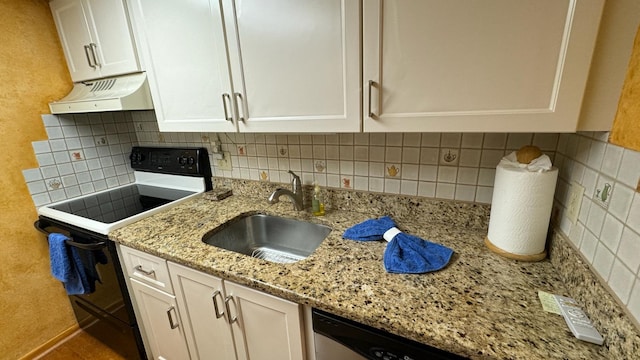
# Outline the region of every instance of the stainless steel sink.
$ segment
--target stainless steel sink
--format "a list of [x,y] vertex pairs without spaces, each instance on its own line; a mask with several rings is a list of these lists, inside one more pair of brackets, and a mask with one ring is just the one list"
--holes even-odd
[[202,241],[213,246],[277,263],[292,263],[303,259],[311,255],[332,230],[325,225],[261,214],[252,214],[237,217],[204,235]]

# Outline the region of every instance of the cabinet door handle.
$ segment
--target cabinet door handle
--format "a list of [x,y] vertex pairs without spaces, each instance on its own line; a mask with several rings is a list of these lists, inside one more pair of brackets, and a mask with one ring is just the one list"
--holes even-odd
[[237,315],[232,317],[229,305],[229,302],[232,302],[237,313],[237,306],[235,303],[235,301],[232,296],[227,296],[224,301],[225,303],[226,310],[228,315],[229,323],[230,324],[234,323],[237,319]]
[[245,122],[245,117],[241,116],[239,114],[244,112],[242,107],[243,103],[242,93],[234,93],[234,98],[236,102],[236,107],[238,110],[239,121]]
[[372,88],[374,87],[375,83],[373,80],[369,80],[368,83],[368,116],[371,118],[376,119],[377,115],[372,111]]
[[95,69],[96,67],[96,65],[92,62],[91,57],[89,53],[90,50],[91,52],[91,47],[88,45],[84,45],[84,48],[87,61],[89,66]]
[[179,325],[178,323],[174,323],[173,316],[172,318],[171,312],[174,311],[175,313],[175,309],[172,305],[167,311],[167,314],[169,322],[171,329],[176,329]]
[[231,104],[231,98],[229,94],[227,93],[223,93],[222,96],[223,105],[224,113],[225,120],[232,122],[233,120],[229,115],[227,105],[227,103]]
[[97,45],[94,43],[89,43],[91,50],[94,63],[96,67],[100,67],[103,65],[98,61],[99,57],[97,55]]
[[216,318],[218,319],[224,316],[224,312],[220,312],[219,309],[216,299],[216,297],[220,296],[220,298],[224,300],[220,291],[218,290],[216,291],[215,291],[212,297]]
[[144,270],[142,267],[142,265],[138,265],[134,267],[134,270],[139,272],[145,275],[145,276],[152,277],[153,279],[157,279],[156,278],[155,270]]

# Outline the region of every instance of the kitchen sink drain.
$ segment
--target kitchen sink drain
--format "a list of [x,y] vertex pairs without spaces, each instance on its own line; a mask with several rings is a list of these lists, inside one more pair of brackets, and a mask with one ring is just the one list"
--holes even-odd
[[254,250],[251,255],[252,257],[265,260],[272,262],[279,263],[293,263],[304,259],[304,257],[281,251],[265,247],[259,247]]

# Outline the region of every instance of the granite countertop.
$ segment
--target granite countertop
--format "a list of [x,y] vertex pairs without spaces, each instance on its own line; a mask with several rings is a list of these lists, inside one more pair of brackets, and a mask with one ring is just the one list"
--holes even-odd
[[[489,251],[483,243],[487,228],[457,224],[455,220],[432,219],[417,211],[418,216],[399,216],[389,213],[402,231],[451,247],[455,253],[449,265],[441,271],[417,275],[386,273],[381,262],[386,242],[359,242],[342,239],[343,230],[355,224],[380,214],[373,211],[330,210],[324,217],[314,217],[308,212],[295,212],[288,200],[272,205],[268,204],[265,197],[234,195],[219,202],[197,198],[112,232],[110,238],[124,245],[302,304],[308,305],[435,347],[474,359],[591,359],[606,358],[606,348],[580,341],[573,337],[561,316],[542,311],[537,295],[538,290],[564,295],[568,294],[556,270],[548,260],[534,263],[519,262],[501,257]],[[292,264],[276,264],[210,246],[200,241],[203,235],[237,216],[246,213],[261,213],[306,220],[330,226],[334,230],[309,258]]]

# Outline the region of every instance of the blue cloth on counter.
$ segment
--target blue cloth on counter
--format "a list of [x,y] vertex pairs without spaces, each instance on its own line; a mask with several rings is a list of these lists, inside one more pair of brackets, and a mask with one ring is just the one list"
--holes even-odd
[[[384,252],[383,261],[386,271],[390,273],[425,273],[439,270],[445,267],[449,262],[453,254],[453,250],[445,246],[424,240],[418,237],[400,232],[390,240]],[[347,239],[362,241],[382,240],[385,232],[390,229],[396,226],[392,219],[386,215],[378,219],[370,219],[355,225],[345,231],[343,237]]]
[[343,237],[347,239],[362,241],[367,241],[382,240],[385,232],[391,228],[396,226],[393,220],[389,216],[384,216],[378,219],[370,219],[365,221],[345,230]]
[[[82,270],[83,268],[79,254],[75,248],[69,249],[66,243],[68,239],[65,235],[57,233],[50,233],[48,237],[50,257],[52,275],[57,279],[63,283],[68,295],[83,294],[87,293],[87,289],[85,289],[85,283],[88,283],[86,276]],[[84,276],[85,281],[82,280]]]

